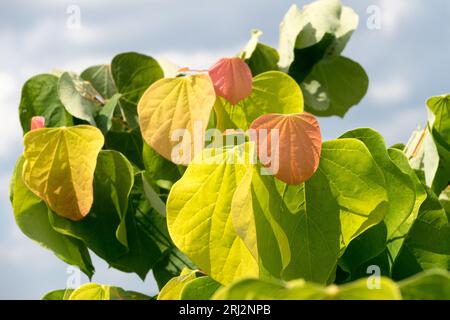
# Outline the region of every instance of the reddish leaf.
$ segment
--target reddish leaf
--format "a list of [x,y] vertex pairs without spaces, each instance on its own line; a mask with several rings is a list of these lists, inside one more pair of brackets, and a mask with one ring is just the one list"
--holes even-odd
[[[308,180],[318,168],[322,145],[322,139],[319,125],[315,117],[307,112],[300,114],[283,115],[277,114],[267,114],[258,118],[252,123],[251,128],[256,130],[258,153],[261,162],[265,166],[273,165],[273,161],[278,160],[279,167],[274,169],[273,175],[285,183],[294,185],[302,183]],[[278,130],[278,134],[279,138],[278,143],[272,141],[272,130]],[[266,129],[266,136],[261,130]]]
[[235,104],[251,95],[252,91],[252,76],[251,71],[246,63],[242,59],[235,57],[237,58],[224,58],[220,60],[209,69],[209,74],[211,78],[217,95],[225,98],[233,104]]
[[41,116],[36,116],[31,119],[31,130],[32,130],[38,129],[45,128],[45,118]]

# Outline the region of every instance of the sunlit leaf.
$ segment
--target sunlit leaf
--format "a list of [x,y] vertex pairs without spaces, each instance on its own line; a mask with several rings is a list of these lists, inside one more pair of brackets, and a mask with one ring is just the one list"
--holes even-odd
[[372,289],[368,287],[368,280],[364,279],[355,282],[340,286],[333,285],[324,287],[314,283],[306,282],[303,280],[295,280],[287,283],[278,281],[267,281],[255,279],[246,279],[233,284],[217,291],[213,298],[219,300],[400,300],[401,296],[400,292],[396,284],[388,278],[380,278],[380,288]]
[[123,289],[118,287],[107,285],[102,285],[94,283],[86,283],[73,291],[69,296],[68,300],[150,300],[151,298],[141,293],[130,291],[126,291]]
[[176,245],[202,270],[212,278],[220,283],[226,284],[240,277],[258,275],[258,268],[257,263],[249,250],[236,232],[230,212],[234,194],[239,185],[248,179],[252,169],[248,159],[249,155],[242,145],[231,149],[215,150],[205,149],[190,165],[181,179],[172,187],[167,204],[167,221],[171,237]]
[[404,299],[411,300],[450,300],[450,274],[447,270],[435,269],[433,270],[428,270],[413,277],[405,280],[399,283],[399,288]]
[[[264,157],[268,157],[268,161],[278,161],[274,174],[277,178],[288,184],[296,185],[306,181],[312,176],[319,166],[319,162],[322,145],[322,139],[319,125],[316,119],[311,114],[305,113],[300,114],[286,115],[268,114],[260,117],[253,121],[251,128],[255,130],[258,138],[258,147],[260,160]],[[278,134],[278,142],[272,140],[272,130]],[[261,135],[261,131],[265,131],[265,135]],[[263,161],[263,165],[271,165]]]
[[224,58],[220,60],[209,69],[209,75],[212,81],[217,95],[226,99],[234,105],[246,98],[252,93],[252,73],[248,66],[242,59],[236,57],[234,58]]
[[158,296],[158,300],[181,300],[181,293],[185,285],[190,281],[196,278],[196,271],[188,269],[189,268],[184,268],[179,276],[172,279],[162,288]]
[[[210,113],[215,101],[214,88],[207,74],[199,74],[190,76],[165,79],[155,82],[144,94],[138,106],[140,125],[143,137],[152,148],[167,159],[180,164],[188,164],[191,160],[203,147],[202,141],[210,117]],[[181,150],[173,147],[181,145]],[[181,142],[177,141],[182,138]]]
[[72,220],[79,220],[88,214],[93,202],[93,180],[98,155],[104,143],[104,138],[99,130],[90,126],[78,126],[66,128],[44,129],[31,131],[25,135],[24,140],[25,148],[24,152],[25,162],[23,172],[24,183],[36,194],[47,203],[52,210],[62,216]]
[[231,104],[222,98],[218,98],[214,107],[217,118],[217,128],[222,131],[229,129],[236,129],[247,130],[252,122],[259,117],[268,113],[287,114],[303,112],[303,96],[299,86],[290,76],[278,71],[270,71],[257,75],[253,80],[253,90],[251,96],[236,105]]
[[185,285],[181,293],[181,300],[209,300],[213,295],[221,286],[220,284],[209,277],[205,276],[200,277],[190,281]]

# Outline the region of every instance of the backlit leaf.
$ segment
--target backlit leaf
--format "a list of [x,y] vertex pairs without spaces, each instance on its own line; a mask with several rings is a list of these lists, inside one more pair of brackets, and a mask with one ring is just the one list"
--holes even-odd
[[426,271],[399,283],[399,288],[404,299],[411,300],[450,300],[450,274],[447,270],[435,269]]
[[236,129],[247,130],[252,122],[259,117],[268,113],[287,114],[303,112],[303,96],[299,86],[290,76],[278,71],[270,71],[260,74],[253,78],[253,90],[251,96],[235,105],[231,104],[224,99],[219,97],[216,102],[214,108],[217,118],[217,128],[222,131],[229,129]]
[[[306,181],[312,176],[319,166],[319,162],[322,145],[322,139],[319,125],[316,119],[311,114],[305,113],[300,114],[286,115],[269,114],[259,117],[252,123],[251,128],[256,130],[258,141],[258,145],[260,160],[267,155],[271,161],[278,161],[277,171],[273,173],[277,178],[288,184],[296,185]],[[279,142],[272,141],[272,130],[276,131],[279,136]],[[261,133],[262,129],[266,133],[263,140]],[[265,166],[269,164],[262,161]],[[274,155],[272,149],[276,151]]]
[[181,179],[172,188],[167,203],[167,221],[171,237],[176,245],[202,270],[212,278],[220,283],[226,284],[240,277],[258,275],[258,268],[257,263],[249,250],[236,232],[230,210],[236,189],[249,178],[248,174],[253,169],[249,163],[248,154],[242,145],[233,148],[217,149],[205,149],[189,166]]
[[401,296],[400,292],[396,284],[388,278],[380,278],[380,288],[376,289],[372,289],[368,287],[368,280],[364,279],[351,283],[340,286],[333,285],[325,287],[302,280],[296,280],[288,282],[274,281],[269,281],[254,279],[246,279],[235,283],[229,286],[218,290],[212,299],[221,300],[400,300]]
[[[158,80],[144,94],[138,106],[140,126],[144,140],[155,150],[167,159],[180,164],[188,164],[195,154],[203,148],[202,140],[210,117],[210,113],[215,101],[214,88],[207,74],[200,74],[190,76]],[[181,147],[181,151],[177,148],[173,149],[177,145]],[[177,141],[182,138],[181,142]]]
[[252,92],[252,74],[247,64],[240,58],[235,57],[233,58],[223,58],[216,63],[208,70],[215,89],[216,95],[225,98],[235,106],[240,101],[248,97]]
[[179,276],[171,279],[161,290],[158,296],[158,300],[181,300],[181,293],[185,285],[196,278],[196,271],[188,269],[189,268],[184,268]]
[[118,287],[107,285],[102,285],[94,283],[86,283],[73,291],[69,296],[68,300],[149,300],[152,298],[143,294],[131,291],[126,291],[123,289]]
[[99,130],[90,126],[77,126],[66,128],[42,129],[28,132],[24,138],[25,148],[24,152],[25,162],[23,172],[24,183],[36,194],[47,203],[50,208],[58,214],[72,220],[79,220],[88,214],[93,202],[93,180],[98,155],[104,143],[103,136]]

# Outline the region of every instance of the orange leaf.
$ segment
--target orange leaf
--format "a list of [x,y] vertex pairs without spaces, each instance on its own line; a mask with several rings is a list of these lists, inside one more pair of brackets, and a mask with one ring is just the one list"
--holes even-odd
[[241,59],[236,57],[234,58],[224,58],[220,60],[209,69],[209,74],[211,78],[217,95],[225,98],[233,104],[235,104],[251,95],[252,91],[252,76],[251,71],[246,63]]
[[[273,166],[273,161],[278,161],[278,165],[272,173],[279,179],[288,184],[295,185],[300,184],[310,179],[317,169],[319,165],[322,143],[320,128],[318,122],[314,116],[308,113],[303,113],[299,114],[284,115],[276,114],[267,114],[257,118],[252,124],[250,128],[256,130],[256,134],[259,158],[264,166]],[[273,130],[277,130],[278,136],[278,141],[271,141],[275,136]],[[265,134],[261,131],[265,129]]]

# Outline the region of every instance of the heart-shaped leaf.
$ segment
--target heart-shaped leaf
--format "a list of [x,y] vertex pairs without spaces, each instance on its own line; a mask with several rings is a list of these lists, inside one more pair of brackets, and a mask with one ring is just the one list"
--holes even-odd
[[98,155],[104,143],[103,135],[98,129],[91,126],[77,126],[66,128],[49,128],[31,131],[25,135],[24,140],[25,149],[24,153],[25,161],[23,172],[23,179],[28,188],[45,201],[52,210],[63,217],[76,221],[81,219],[88,214],[93,202],[93,181]]
[[[261,116],[252,123],[251,128],[256,130],[258,142],[258,154],[260,159],[265,166],[271,165],[272,168],[276,170],[273,174],[282,181],[288,184],[296,185],[306,181],[312,176],[317,169],[319,165],[322,143],[320,128],[318,122],[315,117],[308,113],[287,115],[269,114]],[[273,161],[278,161],[278,165],[274,165]],[[278,136],[277,142],[272,140]],[[269,159],[273,162],[268,164]],[[275,131],[276,135],[271,134]]]
[[225,98],[233,104],[236,104],[240,101],[248,97],[252,92],[252,74],[250,69],[246,63],[240,58],[235,57],[233,58],[224,58],[220,60],[209,69],[209,74],[212,80],[217,95]]
[[[138,105],[139,118],[142,135],[147,143],[160,154],[166,158],[178,164],[188,164],[195,154],[203,149],[203,143],[198,143],[198,139],[203,140],[205,132],[215,100],[214,88],[207,74],[198,74],[184,77],[163,79],[156,82],[145,92]],[[178,145],[183,150],[173,149]],[[176,139],[182,138],[181,143]]]

